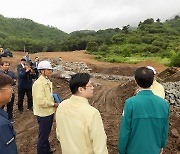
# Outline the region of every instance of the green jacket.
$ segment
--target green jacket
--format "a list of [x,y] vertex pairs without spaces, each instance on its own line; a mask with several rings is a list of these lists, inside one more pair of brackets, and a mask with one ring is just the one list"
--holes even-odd
[[166,145],[167,138],[168,134],[168,127],[169,107],[168,102],[158,96],[154,95],[152,91],[150,90],[140,90],[137,95],[130,98],[126,100],[122,117],[120,128],[118,143],[118,152],[121,154],[159,154],[161,148],[165,147]]

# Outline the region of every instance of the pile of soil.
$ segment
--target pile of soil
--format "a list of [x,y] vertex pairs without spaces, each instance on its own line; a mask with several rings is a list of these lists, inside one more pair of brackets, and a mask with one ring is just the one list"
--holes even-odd
[[[107,81],[100,79],[91,79],[95,84],[94,97],[89,101],[91,105],[98,109],[100,111],[103,121],[106,133],[108,138],[107,142],[109,154],[113,154],[117,153],[117,144],[119,129],[120,122],[124,104],[125,100],[130,97],[134,95],[134,92],[137,87],[134,81],[125,81],[119,82],[111,81]],[[15,93],[16,97],[14,107],[14,117],[15,123],[13,124],[15,129],[17,133],[17,138],[16,138],[18,149],[19,154],[36,154],[36,149],[38,134],[38,126],[36,118],[31,111],[26,110],[27,106],[27,100],[25,97],[24,104],[24,111],[21,115],[17,110],[17,87]],[[131,76],[136,68],[140,66],[145,66],[150,62],[145,62],[141,64],[137,65],[121,64],[112,64],[103,62],[99,62],[93,59],[92,55],[88,55],[81,51],[77,52],[67,52],[63,53],[59,52],[47,53],[40,53],[31,55],[32,59],[36,56],[40,56],[40,59],[47,58],[62,57],[63,60],[68,61],[87,62],[87,64],[92,70],[94,72],[109,74],[124,75]],[[179,117],[180,109],[171,107],[170,120],[170,125],[168,141],[167,148],[164,149],[164,153],[172,154],[180,152],[180,136],[177,134],[180,133],[180,119]],[[68,87],[68,82],[56,77],[52,77],[54,88],[54,93],[59,93],[62,99],[66,99],[71,95],[70,91]],[[61,154],[61,148],[59,143],[56,138],[55,129],[56,127],[54,122],[50,137],[50,142],[51,146],[56,148],[55,154]],[[5,58],[2,60],[7,60],[11,62],[11,68],[14,72],[16,67],[20,60],[24,54],[20,52],[15,52],[13,58]],[[153,62],[150,64],[160,71],[164,70],[163,69],[162,65],[157,63],[156,62],[153,66]]]

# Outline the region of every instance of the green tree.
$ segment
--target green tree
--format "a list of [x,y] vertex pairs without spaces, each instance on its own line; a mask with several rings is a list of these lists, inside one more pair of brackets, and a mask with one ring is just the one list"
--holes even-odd
[[125,40],[125,34],[120,33],[115,35],[112,37],[112,39],[113,43],[118,44],[122,44]]

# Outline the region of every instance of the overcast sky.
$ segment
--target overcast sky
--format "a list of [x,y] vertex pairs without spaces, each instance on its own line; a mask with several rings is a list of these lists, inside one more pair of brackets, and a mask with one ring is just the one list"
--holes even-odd
[[137,26],[140,21],[143,21],[148,18],[153,18],[155,19],[159,18],[163,21],[178,14],[180,15],[180,0],[0,0],[0,14],[6,17],[15,18],[27,18],[39,23],[56,27],[65,32],[69,33],[73,31],[80,30],[96,30],[119,27],[120,28],[128,24],[132,26]]

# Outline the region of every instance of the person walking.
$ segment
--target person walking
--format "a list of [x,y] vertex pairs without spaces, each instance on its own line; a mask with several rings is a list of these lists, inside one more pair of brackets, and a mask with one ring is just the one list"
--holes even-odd
[[31,80],[36,78],[36,74],[35,73],[31,67],[31,62],[27,62],[23,65],[25,66],[21,68],[19,66],[18,71],[18,109],[21,114],[23,111],[23,102],[25,94],[27,95],[27,109],[31,111],[33,110],[32,93],[32,83],[33,81]]
[[1,107],[5,105],[9,102],[10,102],[12,94],[12,85],[14,82],[10,76],[3,73],[0,73],[0,154],[17,154],[17,147],[15,139],[16,134],[15,130],[14,130],[12,125],[8,119],[8,115]]
[[37,116],[37,120],[39,127],[39,131],[37,147],[37,153],[40,154],[49,154],[54,152],[56,150],[50,148],[50,144],[48,139],[50,134],[53,122],[54,113],[56,108],[58,105],[59,104],[54,102],[53,93],[52,83],[49,78],[51,77],[53,68],[52,67],[49,61],[41,61],[38,66],[38,71],[39,69],[41,74],[40,76],[34,83],[32,88],[33,102],[33,111],[35,116]]
[[[6,61],[3,61],[1,64],[0,74],[1,73],[3,73],[9,75],[13,80],[13,86],[17,85],[16,84],[17,78],[14,72],[10,71],[9,72],[10,64],[10,63]],[[14,90],[13,89],[11,100],[12,101],[8,102],[7,107],[8,118],[11,123],[12,123],[14,122],[13,117],[13,108],[15,96],[14,94]],[[5,106],[2,106],[3,109]]]
[[61,103],[59,105],[56,112],[56,129],[57,137],[60,142],[62,150],[62,154],[108,154],[107,145],[107,138],[104,129],[103,123],[99,111],[93,107],[89,104],[88,99],[93,97],[93,92],[94,88],[90,80],[90,75],[86,73],[76,73],[71,79],[69,85],[72,95],[69,99],[65,100]]
[[139,92],[134,96],[126,100],[122,116],[120,127],[118,142],[118,150],[119,154],[158,154],[163,152],[163,149],[166,145],[168,134],[168,127],[169,107],[168,102],[158,96],[154,95],[150,88],[153,82],[154,76],[154,72],[146,67],[139,67],[135,72],[135,80],[139,87]]

